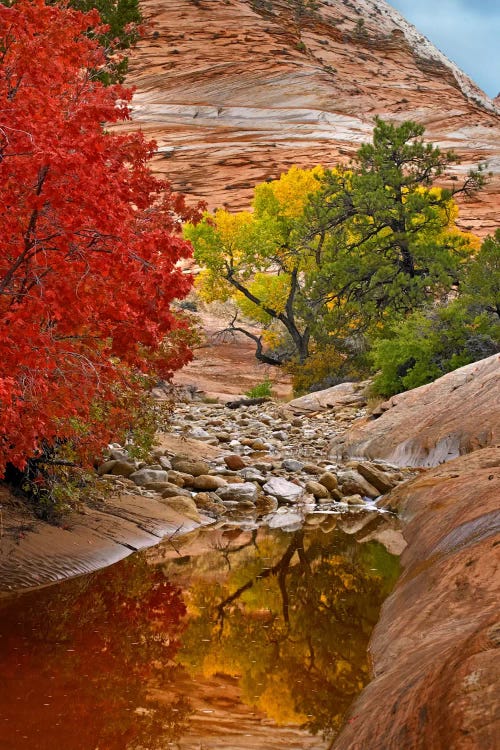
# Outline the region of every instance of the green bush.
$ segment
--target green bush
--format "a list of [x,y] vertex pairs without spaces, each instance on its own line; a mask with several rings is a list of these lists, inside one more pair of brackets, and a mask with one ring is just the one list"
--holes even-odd
[[500,321],[476,303],[460,299],[450,304],[435,308],[429,312],[417,312],[393,327],[390,336],[375,342],[371,354],[374,367],[380,373],[375,377],[372,390],[373,394],[385,397],[423,385],[457,368],[500,351]]
[[261,398],[272,397],[272,384],[268,377],[265,380],[258,384],[244,394],[249,398]]

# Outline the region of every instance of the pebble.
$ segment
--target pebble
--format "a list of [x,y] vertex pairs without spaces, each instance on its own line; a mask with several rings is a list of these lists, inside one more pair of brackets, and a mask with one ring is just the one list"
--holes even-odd
[[290,418],[290,413],[281,405],[271,402],[235,411],[226,409],[223,404],[205,404],[193,401],[176,405],[171,428],[173,434],[198,439],[200,443],[217,445],[226,453],[214,460],[199,459],[179,453],[174,455],[159,449],[153,450],[151,463],[134,461],[124,448],[116,444],[110,445],[109,458],[97,468],[102,481],[108,481],[121,491],[158,499],[198,517],[200,512],[213,519],[252,526],[260,518],[281,528],[291,529],[313,509],[312,520],[320,512],[327,525],[335,524],[335,514],[346,511],[349,505],[357,513],[356,506],[366,506],[365,498],[375,498],[409,478],[411,472],[379,462],[355,461],[333,463],[328,457],[329,442],[355,418],[362,415],[359,409],[342,410],[342,425],[333,410]]

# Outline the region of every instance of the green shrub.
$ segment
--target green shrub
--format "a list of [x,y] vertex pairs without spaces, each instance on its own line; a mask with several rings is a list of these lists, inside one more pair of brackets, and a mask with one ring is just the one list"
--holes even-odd
[[423,385],[455,369],[500,351],[500,321],[478,305],[464,300],[458,300],[445,306],[438,307],[427,313],[417,312],[393,327],[390,336],[374,343],[371,358],[375,368],[380,373],[375,377],[372,390],[373,394],[385,397]]
[[266,379],[249,390],[244,394],[249,398],[261,398],[272,397],[272,384],[270,380],[266,376]]

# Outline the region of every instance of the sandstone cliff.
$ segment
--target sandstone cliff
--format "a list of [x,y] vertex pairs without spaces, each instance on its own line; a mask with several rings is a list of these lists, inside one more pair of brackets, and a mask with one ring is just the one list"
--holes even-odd
[[142,0],[142,10],[149,23],[147,35],[132,55],[128,82],[136,86],[131,127],[139,127],[158,141],[158,152],[153,169],[172,180],[175,187],[214,206],[221,205],[236,209],[247,206],[253,184],[277,176],[292,165],[335,164],[350,157],[362,141],[369,140],[375,114],[397,121],[411,118],[426,125],[428,138],[463,155],[463,164],[456,169],[458,175],[485,159],[494,175],[488,190],[472,203],[462,205],[462,225],[486,235],[496,227],[500,178],[500,119],[495,104],[384,0],[196,0]]

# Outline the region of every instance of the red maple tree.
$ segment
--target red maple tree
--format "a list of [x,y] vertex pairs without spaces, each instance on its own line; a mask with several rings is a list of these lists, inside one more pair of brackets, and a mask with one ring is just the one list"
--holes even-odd
[[[109,133],[103,125],[128,119],[131,90],[118,85],[104,87],[95,74],[105,66],[104,53],[87,30],[100,24],[97,12],[84,14],[65,7],[45,5],[43,0],[20,0],[10,7],[0,6],[0,472],[1,476],[7,462],[19,467],[46,442],[85,436],[95,447],[128,421],[121,390],[135,390],[133,373],[153,373],[166,379],[191,356],[182,331],[185,324],[170,304],[188,293],[192,280],[179,268],[178,261],[191,255],[191,246],[179,236],[180,221],[195,216],[181,197],[171,192],[169,184],[154,177],[147,166],[155,147],[140,134]],[[99,423],[92,423],[96,402],[107,406]]]

